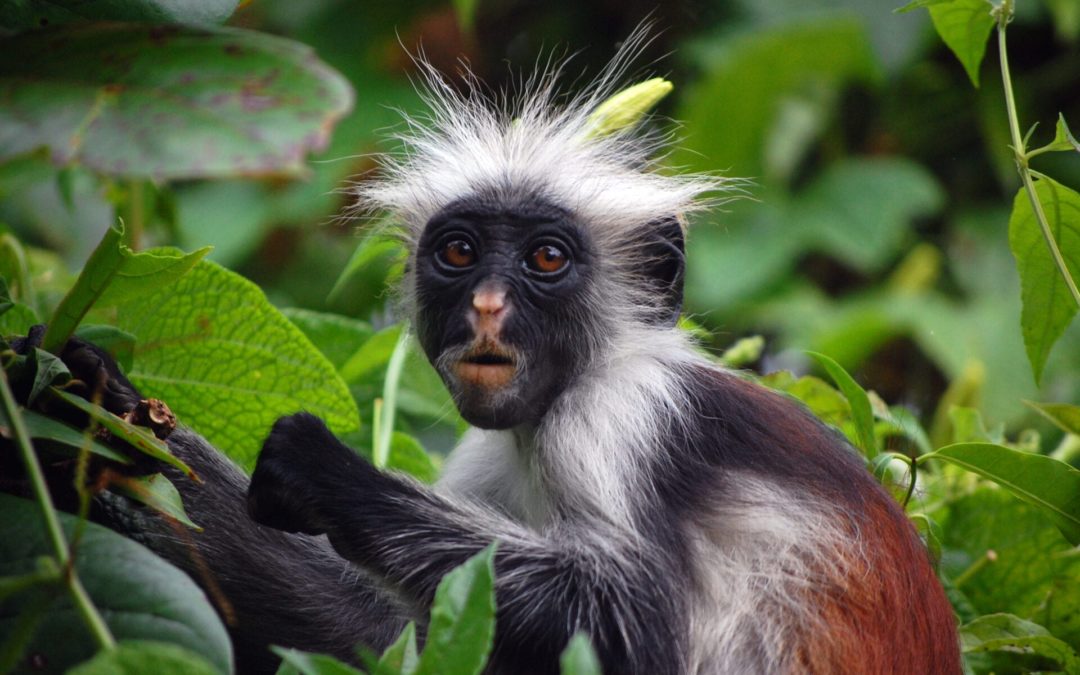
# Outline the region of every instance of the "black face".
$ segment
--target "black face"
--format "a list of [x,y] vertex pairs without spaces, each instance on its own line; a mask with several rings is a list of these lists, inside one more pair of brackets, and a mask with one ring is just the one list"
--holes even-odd
[[465,420],[481,428],[506,428],[538,421],[587,355],[585,317],[589,316],[586,295],[595,254],[586,235],[564,211],[538,202],[515,208],[497,208],[464,201],[448,207],[429,221],[418,245],[416,261],[418,313],[417,326],[420,342],[449,388]]

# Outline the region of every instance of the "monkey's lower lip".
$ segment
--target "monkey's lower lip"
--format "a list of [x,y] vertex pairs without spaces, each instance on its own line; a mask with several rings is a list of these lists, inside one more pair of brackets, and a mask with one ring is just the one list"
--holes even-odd
[[516,368],[512,359],[501,354],[495,354],[484,353],[469,356],[457,362],[454,367],[455,375],[466,384],[492,389],[504,387],[512,381],[516,373]]

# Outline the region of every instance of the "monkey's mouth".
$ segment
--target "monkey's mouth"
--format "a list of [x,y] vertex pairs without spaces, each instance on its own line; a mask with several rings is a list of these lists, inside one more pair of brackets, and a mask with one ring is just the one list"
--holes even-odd
[[508,385],[513,379],[517,371],[517,366],[513,351],[500,345],[488,343],[471,349],[453,365],[454,374],[465,384],[488,389],[496,389]]

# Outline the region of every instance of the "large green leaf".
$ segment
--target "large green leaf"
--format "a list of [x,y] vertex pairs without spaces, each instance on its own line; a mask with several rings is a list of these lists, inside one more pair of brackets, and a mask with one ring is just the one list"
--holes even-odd
[[988,37],[994,25],[994,19],[991,15],[992,4],[986,0],[953,0],[949,2],[935,3],[928,8],[934,25],[941,38],[961,62],[973,84],[979,86],[979,69],[984,56]]
[[0,26],[14,30],[27,29],[78,21],[95,20],[136,21],[159,23],[213,24],[224,22],[235,10],[239,0],[115,0],[7,0],[0,4]]
[[[1009,244],[1015,258],[1020,276],[1023,305],[1021,323],[1025,345],[1036,381],[1040,380],[1045,363],[1051,349],[1074,317],[1078,308],[1051,254],[1025,189],[1021,188],[1015,197],[1009,223]],[[1035,191],[1045,213],[1049,227],[1075,283],[1080,284],[1080,194],[1044,176],[1035,183]]]
[[160,247],[124,256],[108,286],[97,300],[97,306],[102,307],[115,305],[175,284],[182,277],[210,252],[210,247],[204,247],[189,253],[170,247]]
[[876,59],[869,45],[863,26],[855,20],[834,19],[812,23],[801,22],[736,37],[703,59],[704,77],[687,91],[675,116],[685,123],[683,149],[678,152],[677,162],[694,168],[713,171],[719,166],[737,176],[761,176],[763,148],[770,131],[779,119],[783,102],[791,93],[817,87],[835,88],[849,81],[871,81],[878,77]]
[[[821,252],[865,273],[879,272],[910,244],[913,218],[936,213],[944,203],[944,194],[930,172],[912,161],[894,158],[845,159],[829,166],[803,190],[793,196],[777,191],[770,192],[764,203],[736,205],[722,217],[723,228],[697,228],[693,234],[693,245],[689,249],[687,292],[694,307],[713,309],[744,301],[783,277],[789,276],[797,259],[809,250]],[[716,269],[725,269],[724,283],[717,283]]]
[[1017,497],[1040,508],[1074,545],[1080,545],[1080,472],[1063,462],[1049,457],[1016,450],[998,444],[973,442],[948,445],[920,458],[920,462],[930,458],[941,459],[989,479],[1007,489]]
[[277,417],[305,410],[322,417],[338,434],[352,430],[358,426],[358,412],[345,384],[330,363],[294,325],[269,303],[260,289],[238,275],[208,261],[201,261],[186,275],[171,286],[120,305],[117,309],[117,326],[139,337],[139,344],[130,378],[147,395],[164,400],[182,422],[192,425],[218,447],[243,464],[251,466],[264,438]]
[[305,153],[324,147],[335,122],[352,106],[352,92],[345,79],[313,56],[306,46],[277,37],[233,28],[151,27],[134,24],[69,25],[44,34],[35,32],[8,39],[0,56],[0,160],[45,146],[54,164],[67,165],[76,162],[99,172],[120,176],[149,176],[159,179],[212,176],[297,174],[303,171]]
[[448,574],[439,584],[432,608],[426,643],[416,671],[417,675],[477,675],[482,671],[493,644],[495,621],[494,566],[494,543]]
[[1055,637],[1045,627],[1009,614],[999,613],[980,617],[960,627],[960,639],[964,653],[972,653],[1001,650],[1024,654],[1032,654],[1052,659],[1057,662],[1064,673],[1080,673],[1080,656],[1064,641]]
[[[190,578],[140,545],[100,526],[86,523],[75,557],[76,569],[83,584],[117,640],[152,640],[176,644],[200,655],[222,672],[231,672],[232,647],[224,627],[203,593]],[[38,557],[51,554],[51,548],[40,519],[39,507],[34,502],[0,494],[0,577],[35,571]],[[59,672],[92,656],[98,647],[64,594],[53,605],[29,646],[27,653],[44,655],[51,672]],[[21,610],[33,597],[18,593],[0,602],[0,634],[7,634],[13,627]],[[61,521],[69,539],[77,523],[77,519],[62,514]]]
[[936,213],[944,204],[946,197],[931,173],[916,163],[900,158],[852,158],[831,165],[802,192],[797,195],[789,210],[788,230],[790,235],[805,240],[808,246],[867,272],[879,270],[899,252],[911,232],[913,218]]
[[127,640],[118,643],[116,649],[100,651],[91,659],[67,671],[67,675],[143,675],[147,673],[156,673],[162,675],[217,675],[225,671],[209,663],[197,652],[171,643],[148,640]]
[[[1080,557],[1069,553],[1074,550],[1039,508],[1015,498],[1005,491],[989,485],[983,485],[972,492],[952,501],[945,511],[936,516],[943,534],[942,568],[948,578],[963,578],[963,593],[979,613],[1007,612],[1038,623],[1080,648],[1080,594],[1075,593],[1075,580],[1080,577]],[[990,562],[985,562],[988,550],[992,552]]]

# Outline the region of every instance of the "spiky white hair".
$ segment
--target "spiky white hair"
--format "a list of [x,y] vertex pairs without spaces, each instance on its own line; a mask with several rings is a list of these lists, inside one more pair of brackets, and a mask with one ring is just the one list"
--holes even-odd
[[429,219],[444,207],[463,198],[482,197],[489,203],[511,206],[524,197],[539,198],[566,209],[586,226],[602,250],[605,240],[617,240],[661,220],[703,208],[710,203],[699,196],[723,190],[729,182],[712,174],[671,175],[658,172],[655,157],[667,138],[647,131],[641,123],[607,135],[591,134],[590,114],[623,83],[628,66],[649,42],[647,25],[632,33],[598,79],[578,95],[565,100],[560,88],[562,64],[550,64],[524,83],[517,96],[490,93],[466,70],[460,91],[420,57],[417,61],[422,80],[420,89],[430,111],[422,117],[406,117],[403,131],[394,136],[401,144],[401,152],[380,157],[381,176],[357,185],[361,208],[388,212],[408,242],[415,243]]

